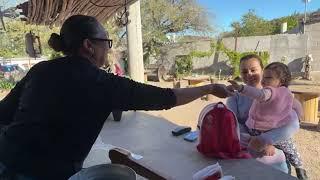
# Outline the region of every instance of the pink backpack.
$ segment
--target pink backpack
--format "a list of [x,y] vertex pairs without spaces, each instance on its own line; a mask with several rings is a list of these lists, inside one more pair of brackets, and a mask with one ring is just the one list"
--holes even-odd
[[211,157],[226,159],[251,158],[250,154],[246,153],[240,145],[240,134],[238,122],[236,117],[233,112],[226,107],[222,102],[218,102],[220,103],[207,105],[200,113],[198,127],[200,127],[199,139],[199,143],[197,147],[199,152],[206,156]]

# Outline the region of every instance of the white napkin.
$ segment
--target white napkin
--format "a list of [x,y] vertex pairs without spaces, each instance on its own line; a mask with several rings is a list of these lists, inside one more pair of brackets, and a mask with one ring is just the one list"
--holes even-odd
[[235,180],[235,177],[231,176],[223,176],[223,177],[218,180]]
[[205,168],[199,171],[193,175],[192,179],[195,180],[204,180],[210,176],[214,175],[215,174],[221,175],[220,176],[220,177],[224,176],[222,174],[222,169],[220,165],[218,164],[220,163],[216,163],[216,164],[208,166]]

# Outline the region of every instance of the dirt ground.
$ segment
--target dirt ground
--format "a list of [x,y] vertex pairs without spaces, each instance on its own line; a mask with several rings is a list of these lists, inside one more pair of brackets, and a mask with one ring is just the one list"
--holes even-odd
[[[295,142],[304,162],[304,165],[307,171],[310,180],[320,180],[320,133],[315,126],[302,126],[298,133],[294,137]],[[181,106],[165,111],[148,111],[147,113],[158,116],[162,117],[176,124],[182,125],[186,125],[190,126],[195,130],[196,126],[199,113],[206,105],[212,102],[216,102],[220,101],[225,102],[225,99],[213,98],[210,102],[199,99],[190,103],[186,105]],[[173,84],[172,82],[160,83],[148,82],[150,84],[162,87],[168,87],[172,88]],[[0,100],[7,92],[0,92]],[[305,85],[307,89],[310,86]],[[320,85],[319,87],[319,93],[320,91]],[[293,170],[293,176],[295,173]]]

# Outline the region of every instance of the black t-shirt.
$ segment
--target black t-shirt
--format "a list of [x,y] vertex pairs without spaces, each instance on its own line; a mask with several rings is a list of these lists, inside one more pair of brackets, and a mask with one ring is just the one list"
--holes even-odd
[[80,57],[67,57],[58,59],[42,62],[34,66],[28,73],[0,103],[0,124],[5,125],[4,129],[0,135],[0,161],[12,171],[41,179],[66,179],[76,172],[74,165],[83,162],[100,131],[104,122],[112,110],[155,110],[168,109],[172,107],[176,104],[176,97],[171,89],[165,89],[143,84],[121,77],[116,76],[99,69],[87,60]]

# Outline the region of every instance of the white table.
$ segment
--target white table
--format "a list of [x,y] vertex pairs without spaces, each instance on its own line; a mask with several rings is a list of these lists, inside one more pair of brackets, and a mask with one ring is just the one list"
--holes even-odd
[[273,180],[277,179],[286,180],[293,180],[295,178],[271,167],[263,164],[253,159],[229,160],[217,160],[203,157],[196,149],[197,142],[191,143],[183,140],[183,137],[175,137],[171,135],[171,130],[177,126],[167,120],[140,112],[125,112],[120,122],[116,122],[110,119],[107,120],[101,132],[101,140],[106,144],[110,144],[128,149],[134,153],[139,154],[143,156],[143,163],[163,174],[168,175],[174,179],[179,179],[184,180],[191,179],[192,175],[202,168],[217,162],[221,165],[225,175],[232,175],[238,180]]

